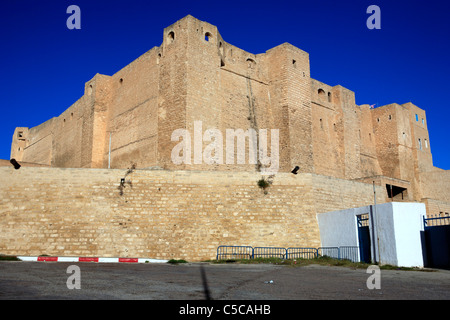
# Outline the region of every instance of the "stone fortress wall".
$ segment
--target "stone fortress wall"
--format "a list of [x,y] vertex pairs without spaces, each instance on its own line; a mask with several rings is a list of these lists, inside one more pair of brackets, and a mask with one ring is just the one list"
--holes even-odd
[[[290,246],[320,246],[316,213],[374,204],[373,183],[379,201],[414,201],[426,203],[428,214],[448,214],[450,210],[450,172],[433,166],[425,111],[411,103],[394,104],[373,108],[368,105],[356,105],[354,92],[339,85],[331,86],[310,77],[309,54],[287,42],[260,54],[251,54],[223,40],[216,26],[187,16],[163,30],[163,42],[111,76],[98,74],[85,84],[85,94],[63,113],[34,128],[17,127],[13,136],[11,156],[25,166],[19,170],[0,168],[7,179],[0,189],[2,196],[2,238],[0,251],[17,252],[25,250],[27,241],[37,240],[30,252],[88,254],[94,251],[109,255],[140,255],[188,257],[184,249],[193,252],[191,258],[200,259],[213,256],[213,247],[226,243],[235,244]],[[279,169],[268,194],[264,195],[256,184],[261,177],[260,166],[251,163],[211,164],[204,163],[174,164],[170,155],[177,142],[171,140],[174,130],[184,129],[194,134],[194,123],[201,121],[203,131],[216,128],[225,135],[227,129],[279,130]],[[137,169],[133,174],[132,187],[127,188],[123,196],[118,196],[116,190],[121,176],[134,163]],[[86,234],[85,241],[77,240],[75,234]],[[210,142],[203,140],[199,146],[202,151]],[[30,168],[27,163],[50,167]],[[297,165],[299,169],[297,176],[290,173]]]
[[[316,213],[373,204],[374,196],[372,185],[306,173],[297,174],[281,173],[275,177],[271,186],[264,191],[256,184],[262,175],[252,172],[136,170],[127,176],[122,193],[119,188],[127,170],[117,169],[99,169],[24,167],[17,170],[11,167],[0,167],[0,173],[4,180],[0,189],[0,253],[13,255],[88,256],[169,259],[184,259],[188,261],[200,261],[215,258],[217,246],[223,245],[278,246],[285,247],[320,247],[320,239]],[[379,185],[376,189],[378,203],[386,202],[385,191]]]

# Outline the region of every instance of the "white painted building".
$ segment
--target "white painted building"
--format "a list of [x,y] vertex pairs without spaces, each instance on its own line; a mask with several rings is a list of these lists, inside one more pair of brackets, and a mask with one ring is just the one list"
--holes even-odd
[[[377,205],[323,213],[317,215],[320,232],[321,247],[333,247],[354,246],[370,248],[370,255],[369,260],[383,264],[408,267],[423,267],[424,263],[422,249],[423,219],[426,214],[425,204],[419,203],[390,202]],[[364,222],[366,227],[360,227],[358,221]],[[359,251],[360,262],[362,258],[363,252]],[[362,221],[358,218],[369,218]]]

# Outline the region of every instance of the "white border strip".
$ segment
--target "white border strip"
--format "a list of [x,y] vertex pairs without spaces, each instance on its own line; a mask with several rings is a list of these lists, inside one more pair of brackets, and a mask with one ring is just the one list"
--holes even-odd
[[98,262],[101,263],[117,263],[119,262],[119,258],[99,258]]
[[[156,263],[167,263],[168,260],[159,259],[141,258],[122,258],[96,257],[92,257],[92,259],[98,259],[98,263]],[[51,256],[53,257],[41,257],[41,259],[48,258],[54,260],[51,262],[80,262],[80,259],[86,257],[57,257]],[[16,257],[22,261],[32,261],[37,262],[39,257],[35,256],[18,256]]]
[[77,257],[58,257],[58,262],[79,262],[79,258]]
[[22,256],[18,256],[16,257],[23,261],[37,261],[37,257],[30,257]]

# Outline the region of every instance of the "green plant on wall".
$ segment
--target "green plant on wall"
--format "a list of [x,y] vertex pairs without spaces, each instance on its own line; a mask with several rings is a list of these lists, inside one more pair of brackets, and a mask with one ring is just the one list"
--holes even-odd
[[260,188],[264,190],[265,189],[269,187],[271,185],[263,178],[261,178],[257,183]]
[[123,194],[123,190],[125,187],[125,183],[126,183],[131,187],[132,187],[132,183],[131,180],[125,180],[126,177],[133,172],[136,168],[136,163],[133,163],[129,169],[127,171],[124,177],[123,179],[122,177],[120,184],[118,188],[120,196],[124,195]]
[[268,194],[268,190],[267,189],[272,185],[273,181],[274,175],[271,175],[266,178],[262,177],[257,183],[258,187],[262,189],[264,192],[264,194]]

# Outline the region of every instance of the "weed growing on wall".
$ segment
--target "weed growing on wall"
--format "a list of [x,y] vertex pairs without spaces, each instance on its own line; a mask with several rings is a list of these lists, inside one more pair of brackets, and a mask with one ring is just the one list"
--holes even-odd
[[268,194],[268,192],[267,188],[268,188],[272,185],[274,177],[274,175],[271,175],[266,178],[262,177],[257,183],[258,187],[262,189],[264,192],[264,194]]
[[133,163],[129,169],[127,171],[124,177],[124,178],[121,179],[120,184],[118,188],[120,196],[124,195],[123,194],[123,191],[126,186],[125,184],[127,184],[131,187],[132,187],[132,183],[131,180],[126,180],[126,177],[133,172],[136,168],[136,163]]

